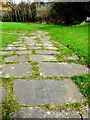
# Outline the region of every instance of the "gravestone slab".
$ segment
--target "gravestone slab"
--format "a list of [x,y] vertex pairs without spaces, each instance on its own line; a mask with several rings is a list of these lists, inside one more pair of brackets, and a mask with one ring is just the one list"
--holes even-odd
[[11,56],[4,58],[4,61],[7,62],[13,62],[18,61],[18,56],[14,55],[12,56]]
[[36,50],[36,53],[39,54],[47,54],[45,55],[54,54],[60,54],[60,52],[56,51],[52,50],[54,51],[50,50]]
[[22,55],[26,54],[30,54],[32,52],[30,51],[16,51],[16,54]]
[[16,96],[17,97],[17,101],[22,104],[32,105],[37,106],[37,105],[52,104],[62,104],[70,102],[75,100],[79,100],[84,99],[83,95],[80,92],[76,84],[71,80],[70,79],[62,80],[58,81],[60,80],[20,80],[16,79],[15,81],[14,79],[14,85],[13,89]]
[[3,64],[2,71],[2,76],[5,77],[16,77],[14,78],[19,77],[31,76],[32,72],[31,69],[31,65],[28,63],[25,64],[25,63],[21,64]]
[[73,76],[77,75],[88,74],[88,68],[85,66],[80,64],[70,63],[65,63],[61,62],[60,64],[60,62],[54,63],[49,63],[51,62],[45,63],[47,62],[44,63],[43,61],[42,63],[38,63],[40,64],[41,74],[44,76]]
[[30,59],[33,61],[56,61],[56,58],[54,56],[50,55],[30,55]]

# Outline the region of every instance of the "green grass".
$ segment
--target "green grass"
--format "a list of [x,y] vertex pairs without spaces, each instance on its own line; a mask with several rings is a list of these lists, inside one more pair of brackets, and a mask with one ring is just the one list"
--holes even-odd
[[67,47],[65,48],[66,47],[62,48],[62,47],[58,45],[58,47],[62,53],[63,55],[76,54],[79,56],[83,64],[90,65],[89,59],[88,56],[89,56],[88,53],[88,27],[90,24],[86,24],[81,26],[68,26],[60,25],[56,25],[50,24],[52,25],[45,24],[47,25],[35,23],[19,23],[3,22],[3,23],[1,22],[0,24],[2,24],[2,31],[5,32],[21,32],[25,33],[29,35],[30,33],[35,31],[39,29],[48,31],[52,41],[61,43],[62,44]]
[[72,78],[79,87],[81,91],[86,97],[90,98],[90,76],[88,75],[85,75],[81,76],[76,76],[72,77]]
[[22,32],[25,33],[30,33],[31,31],[35,31],[36,28],[33,26],[33,24],[28,25],[28,23],[23,23],[9,22],[1,22],[0,25],[2,25],[2,32],[9,32],[22,33]]
[[[52,25],[45,24],[47,25],[35,23],[21,23],[1,22],[0,25],[2,24],[2,32],[10,32],[21,33],[25,33],[25,35],[31,36],[31,32],[33,32],[37,30],[43,30],[48,31],[52,41],[56,43],[55,44],[61,52],[61,53],[62,56],[59,55],[57,57],[61,59],[62,57],[63,56],[65,56],[73,54],[77,54],[81,59],[80,63],[88,65],[90,65],[88,58],[88,26],[87,24],[80,26],[72,26],[56,25],[50,24]],[[12,87],[13,87],[13,81],[9,81],[5,79],[2,80],[3,84],[3,87],[11,91],[10,92],[10,93],[5,100],[4,104],[3,102],[3,107],[4,109],[3,114],[6,114],[7,117],[9,117],[9,114],[13,111],[14,111],[20,107],[16,100],[15,96],[14,95]],[[90,98],[90,84],[89,86],[90,81],[87,74],[82,76],[77,76],[71,77],[79,87],[82,93],[88,98]],[[6,46],[6,45],[10,44],[15,41],[17,41],[19,36],[14,34],[7,34],[3,33],[2,35],[2,39],[0,42],[0,50]],[[34,74],[30,77],[33,79],[51,79],[56,79],[61,80],[61,77],[46,77],[40,76],[40,69],[37,62],[31,62],[33,73]],[[75,104],[71,106],[78,107],[81,105],[76,103]],[[52,107],[47,105],[46,108],[50,109]],[[28,56],[28,60],[30,63],[30,59]],[[35,51],[32,51],[33,54],[35,54]],[[38,40],[37,38],[37,42],[41,42]],[[23,38],[23,43],[25,42]],[[65,79],[64,76],[63,79]],[[56,109],[56,106],[55,107]]]
[[18,35],[6,34],[2,34],[2,39],[0,41],[0,51],[2,49],[7,45],[15,41],[17,41],[17,40],[19,36]]
[[[66,46],[67,48],[67,50],[63,49],[61,50],[65,53],[66,52],[68,52],[68,55],[70,51],[72,51],[76,54],[82,59],[84,59],[81,61],[85,64],[90,64],[89,62],[88,55],[88,28],[90,25],[90,24],[86,24],[81,26],[72,26],[56,25],[46,25],[38,24],[34,24],[37,28],[38,26],[38,29],[46,30],[48,31],[50,36],[51,36],[51,40],[55,41],[55,42],[57,41]],[[68,49],[69,47],[69,51]]]

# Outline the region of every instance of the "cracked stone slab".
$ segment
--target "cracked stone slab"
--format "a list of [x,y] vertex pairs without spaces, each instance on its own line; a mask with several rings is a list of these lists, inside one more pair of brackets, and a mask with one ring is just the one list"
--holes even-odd
[[52,50],[54,51],[50,50],[36,50],[36,53],[39,54],[47,54],[45,55],[54,54],[61,54],[59,53],[61,52],[57,51]]
[[66,59],[71,60],[78,60],[80,58],[76,55],[72,55],[70,56],[63,57]]
[[32,108],[28,107],[26,108],[22,108],[18,111],[17,112],[13,112],[11,115],[11,118],[40,118],[38,119],[43,118],[53,118],[51,119],[58,118],[62,118],[62,120],[64,120],[66,117],[67,119],[72,118],[69,120],[76,118],[78,118],[78,120],[81,120],[80,116],[76,110],[62,110],[64,109],[60,110],[56,110],[48,111],[50,110],[45,110],[39,107],[33,107],[35,108],[30,107]]
[[4,58],[4,61],[7,62],[15,62],[16,61],[17,63],[18,59],[18,56],[16,55],[12,55],[14,56],[11,56]]
[[51,55],[39,55],[35,54],[37,55],[30,55],[30,59],[33,61],[56,61],[56,57]]
[[25,63],[21,64],[3,64],[2,69],[2,76],[5,77],[20,77],[31,76],[32,74],[31,65],[28,63],[25,64]]
[[88,74],[88,70],[90,70],[85,66],[80,64],[70,63],[65,63],[61,62],[53,63],[47,62],[49,63],[44,62],[46,63],[43,62],[41,63],[39,63],[41,71],[41,74],[44,76],[73,76],[77,75]]
[[81,100],[85,98],[83,96],[80,92],[76,84],[71,80],[70,79],[62,80],[58,81],[60,80],[21,80],[18,79],[14,80],[14,85],[13,89],[15,94],[17,98],[17,101],[22,104],[32,105],[37,106],[37,105],[52,104],[62,104],[70,102],[77,100]]
[[0,55],[6,55],[13,54],[13,51],[0,51]]
[[31,51],[16,51],[15,55],[16,54],[22,55],[27,54],[31,54]]

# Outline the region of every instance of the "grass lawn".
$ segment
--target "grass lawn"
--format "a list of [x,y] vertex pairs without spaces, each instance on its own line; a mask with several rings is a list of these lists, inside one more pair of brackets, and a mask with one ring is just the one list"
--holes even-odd
[[73,53],[78,55],[80,58],[83,64],[90,65],[88,52],[88,27],[90,24],[88,24],[80,26],[72,26],[74,27],[69,26],[59,25],[55,25],[51,24],[51,25],[46,24],[45,26],[45,24],[31,23],[16,23],[6,22],[2,23],[2,21],[0,24],[2,24],[2,31],[5,32],[22,32],[26,34],[26,35],[30,35],[30,33],[35,31],[39,29],[46,30],[48,31],[50,36],[51,36],[51,40],[55,41],[55,42],[57,41],[65,46],[66,46],[66,48],[62,48],[62,47],[58,45],[58,47],[62,53],[62,54],[66,55],[73,54]]
[[28,32],[29,33],[33,31],[35,31],[35,28],[32,23],[29,27],[28,23],[20,23],[12,22],[14,23],[10,22],[1,22],[0,25],[2,25],[2,32],[9,32],[22,33],[27,33]]
[[[76,54],[82,59],[82,63],[85,64],[90,65],[89,59],[88,56],[89,56],[88,53],[88,28],[90,24],[88,24],[80,26],[76,26],[70,27],[72,26],[57,25],[48,25],[34,24],[34,25],[40,29],[45,30],[47,30],[52,38],[53,41],[57,41],[61,43],[67,47],[68,48],[64,51],[63,49],[64,54],[66,54],[67,55],[73,53],[69,51],[74,51],[72,52]],[[61,47],[60,50],[62,49]]]
[[2,40],[0,42],[0,50],[1,50],[7,45],[13,42],[13,41],[17,41],[19,36],[18,35],[6,34],[2,34]]

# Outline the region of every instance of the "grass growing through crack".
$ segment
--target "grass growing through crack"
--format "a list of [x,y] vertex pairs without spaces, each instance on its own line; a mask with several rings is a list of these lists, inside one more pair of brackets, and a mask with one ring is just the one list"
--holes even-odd
[[37,43],[41,43],[41,42],[40,38],[35,38],[35,39]]
[[43,109],[52,111],[50,110],[63,110],[61,109],[66,110],[76,110],[77,111],[79,115],[83,115],[84,114],[83,107],[89,104],[90,103],[86,100],[80,100],[82,101],[78,101],[70,103],[62,104],[58,105],[52,104],[47,104],[39,106]]
[[20,105],[17,103],[16,98],[16,97],[13,92],[10,92],[9,94],[4,100],[2,104],[2,119],[5,120],[10,120],[11,119],[10,116],[11,118],[10,113],[13,112],[14,112],[18,110],[19,108],[20,110]]
[[38,78],[40,76],[40,72],[38,63],[36,62],[31,62],[33,74],[32,73],[32,78]]
[[36,50],[34,49],[32,49],[32,54],[36,54]]
[[20,106],[17,102],[15,94],[14,96],[13,87],[14,83],[13,82],[13,78],[2,78],[2,87],[7,90],[8,90],[9,94],[5,97],[2,103],[2,119],[5,120],[10,120],[10,113],[13,112],[14,112],[20,108]]

